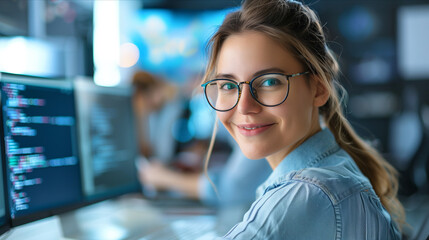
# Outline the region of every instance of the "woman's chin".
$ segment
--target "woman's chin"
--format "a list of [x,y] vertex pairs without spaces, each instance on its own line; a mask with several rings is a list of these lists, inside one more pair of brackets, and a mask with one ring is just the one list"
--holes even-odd
[[241,149],[241,150],[246,157],[246,158],[254,160],[262,159],[266,157],[266,154],[257,152],[255,152],[255,149],[244,149],[240,147]]

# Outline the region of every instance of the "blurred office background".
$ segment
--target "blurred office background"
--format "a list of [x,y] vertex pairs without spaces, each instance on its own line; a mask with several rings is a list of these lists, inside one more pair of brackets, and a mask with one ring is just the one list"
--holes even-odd
[[[73,78],[77,76],[93,77],[96,84],[107,86],[129,85],[132,74],[139,69],[146,70],[182,87],[182,91],[195,86],[204,70],[206,58],[205,43],[227,13],[239,5],[239,0],[135,0],[113,1],[63,0],[1,0],[0,5],[0,71],[5,72],[45,77],[60,77]],[[327,31],[329,45],[338,56],[342,71],[340,78],[349,93],[346,104],[346,115],[360,134],[377,147],[400,172],[400,197],[413,217],[413,207],[421,209],[421,203],[429,193],[429,93],[429,3],[425,0],[320,0],[314,1],[306,0],[318,13]],[[177,137],[178,141],[186,142],[196,138],[208,138],[211,130],[199,131],[192,119],[201,123],[206,116],[206,106],[197,101],[189,107],[188,123],[184,124]],[[410,223],[419,220],[409,219]]]

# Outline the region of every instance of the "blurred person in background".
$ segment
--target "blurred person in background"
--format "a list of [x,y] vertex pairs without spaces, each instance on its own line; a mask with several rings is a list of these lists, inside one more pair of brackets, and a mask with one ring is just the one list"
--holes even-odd
[[171,129],[175,119],[181,114],[181,108],[177,86],[162,80],[154,75],[144,71],[138,71],[133,75],[132,84],[134,88],[133,99],[133,107],[137,126],[140,154],[148,159],[155,157],[160,161],[164,162],[173,156],[175,147],[174,140],[170,137],[171,133]]

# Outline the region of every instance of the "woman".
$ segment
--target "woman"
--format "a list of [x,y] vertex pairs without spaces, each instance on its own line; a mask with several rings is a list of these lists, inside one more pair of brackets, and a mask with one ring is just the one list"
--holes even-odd
[[250,159],[266,158],[274,172],[257,191],[258,197],[242,220],[225,235],[225,239],[400,239],[400,228],[404,220],[403,208],[396,197],[397,189],[396,171],[371,147],[358,137],[342,114],[341,106],[337,91],[342,89],[336,79],[338,64],[327,46],[321,25],[315,13],[306,6],[296,1],[274,0],[252,0],[244,2],[240,10],[229,14],[211,40],[211,54],[203,85],[208,102],[216,111],[219,119],[239,145],[243,153]]

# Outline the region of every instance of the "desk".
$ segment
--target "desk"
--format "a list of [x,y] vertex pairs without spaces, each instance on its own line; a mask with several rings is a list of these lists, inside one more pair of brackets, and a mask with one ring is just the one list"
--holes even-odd
[[[199,239],[210,239],[214,236],[222,236],[235,224],[240,220],[247,208],[248,207],[237,207],[226,209],[217,209],[205,207],[201,205],[189,205],[179,201],[176,206],[173,201],[166,204],[148,201],[144,199],[139,195],[129,195],[113,200],[108,200],[57,216],[44,219],[17,227],[11,230],[3,236],[0,240],[7,240],[24,239],[28,240],[42,239],[46,240],[53,239],[72,240],[76,239],[101,240],[134,239],[138,240],[155,239],[149,236],[158,236],[160,231],[170,230],[170,232],[180,230],[185,230],[190,226],[198,228],[202,224],[209,225],[210,231],[206,231],[204,236]],[[182,239],[172,237],[171,239]]]

